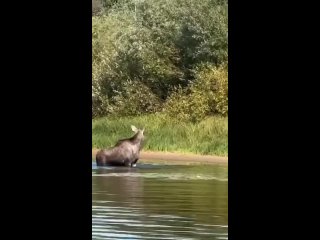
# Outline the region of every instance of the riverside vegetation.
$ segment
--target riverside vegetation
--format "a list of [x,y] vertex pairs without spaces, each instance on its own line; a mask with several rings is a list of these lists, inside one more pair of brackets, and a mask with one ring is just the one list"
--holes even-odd
[[113,145],[120,138],[127,137],[131,134],[128,128],[131,124],[145,129],[146,138],[144,150],[182,152],[227,156],[228,148],[228,2],[224,0],[108,0],[93,0],[92,33],[92,86],[93,148],[100,148]]

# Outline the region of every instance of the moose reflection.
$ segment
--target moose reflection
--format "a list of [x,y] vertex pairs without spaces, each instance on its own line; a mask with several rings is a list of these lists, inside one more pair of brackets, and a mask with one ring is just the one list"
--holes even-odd
[[121,166],[134,167],[139,159],[140,153],[141,148],[142,150],[142,142],[144,139],[144,129],[139,129],[132,125],[131,128],[135,135],[130,138],[124,139],[119,140],[113,148],[99,150],[96,155],[96,160],[97,166]]

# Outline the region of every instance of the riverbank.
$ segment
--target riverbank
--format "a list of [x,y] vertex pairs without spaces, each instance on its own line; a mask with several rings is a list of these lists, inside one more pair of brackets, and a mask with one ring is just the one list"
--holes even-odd
[[[188,153],[186,154],[182,153],[166,152],[144,151],[143,150],[140,154],[140,158],[139,162],[146,163],[154,163],[175,164],[228,164],[228,157],[223,157],[207,155],[201,155]],[[92,149],[92,159],[95,159],[95,156],[98,150],[99,149]]]
[[143,150],[147,152],[174,152],[201,155],[228,157],[228,117],[211,116],[199,122],[195,123],[187,122],[179,122],[175,119],[171,119],[160,114],[150,114],[148,115],[129,117],[115,117],[101,118],[92,120],[92,148],[105,148],[113,146],[120,139],[131,137],[133,133],[130,126],[134,125],[139,128],[145,128],[145,140]]

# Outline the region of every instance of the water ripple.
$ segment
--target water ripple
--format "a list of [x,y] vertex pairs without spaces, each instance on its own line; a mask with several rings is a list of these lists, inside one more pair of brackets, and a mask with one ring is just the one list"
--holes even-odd
[[151,168],[147,171],[143,168],[134,170],[118,169],[104,169],[107,171],[99,174],[93,170],[92,218],[92,239],[99,240],[117,239],[136,240],[144,239],[171,240],[203,240],[207,239],[218,240],[228,240],[228,197],[226,172],[220,172],[216,169],[206,168],[187,169],[175,168],[168,172],[161,171],[157,168]]
[[95,177],[122,177],[143,178],[157,178],[171,180],[213,180],[226,182],[229,179],[225,178],[220,178],[210,175],[197,174],[195,175],[178,174],[154,173],[140,173],[130,172],[128,173],[111,173],[99,174],[93,173],[92,176]]

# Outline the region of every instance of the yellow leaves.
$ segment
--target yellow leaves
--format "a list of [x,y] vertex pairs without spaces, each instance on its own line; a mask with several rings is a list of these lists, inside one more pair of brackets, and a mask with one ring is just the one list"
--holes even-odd
[[195,81],[186,89],[178,88],[167,100],[164,107],[164,112],[170,116],[182,121],[189,121],[196,122],[200,121],[209,115],[216,114],[227,115],[228,111],[228,75],[225,66],[220,68],[216,68],[211,65],[203,66],[197,69]]

